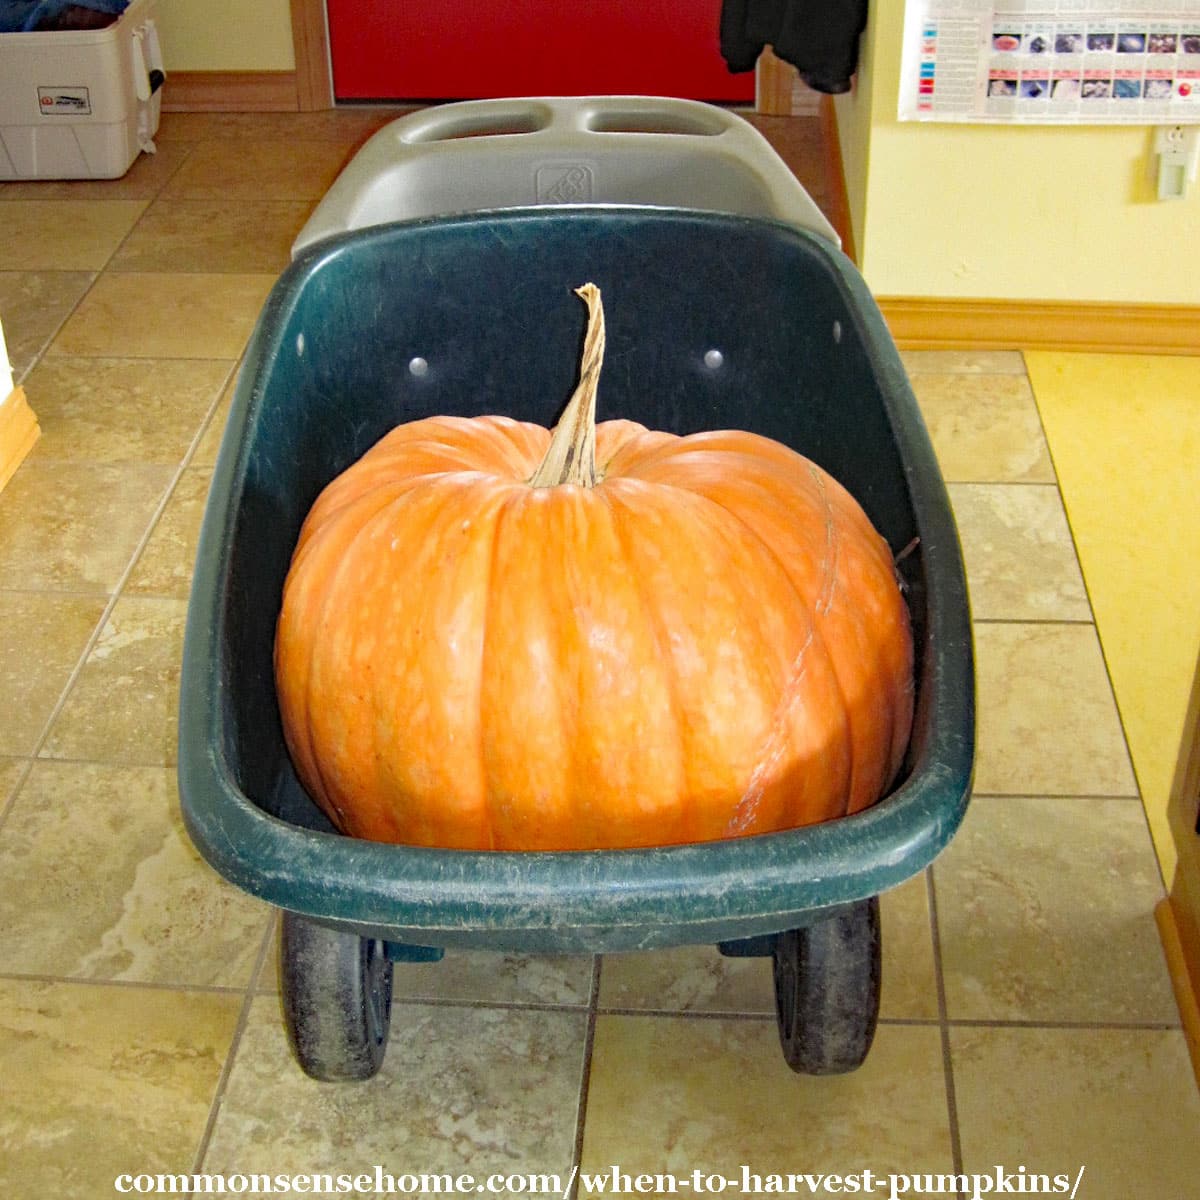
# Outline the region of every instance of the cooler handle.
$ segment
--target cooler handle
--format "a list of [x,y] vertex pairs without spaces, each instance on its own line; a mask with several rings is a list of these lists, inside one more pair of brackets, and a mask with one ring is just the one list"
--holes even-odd
[[159,90],[166,79],[155,21],[151,18],[132,31],[133,45],[133,68],[135,92],[138,100],[144,103],[149,101],[153,94]]

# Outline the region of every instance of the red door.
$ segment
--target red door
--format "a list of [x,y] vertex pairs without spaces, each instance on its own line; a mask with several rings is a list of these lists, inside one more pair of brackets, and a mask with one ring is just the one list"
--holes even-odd
[[339,99],[433,100],[533,95],[646,94],[729,102],[753,101],[754,73],[730,75],[719,52],[720,0],[356,0],[327,0],[335,97]]

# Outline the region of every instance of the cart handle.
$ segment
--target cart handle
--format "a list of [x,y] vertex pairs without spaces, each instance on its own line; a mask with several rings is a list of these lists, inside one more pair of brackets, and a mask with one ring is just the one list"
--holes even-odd
[[702,102],[647,96],[589,96],[516,98],[462,102],[423,109],[390,122],[369,139],[339,176],[295,241],[292,255],[327,237],[391,221],[535,204],[646,204],[696,208],[775,218],[841,245],[838,234],[769,142],[748,122],[733,112]]

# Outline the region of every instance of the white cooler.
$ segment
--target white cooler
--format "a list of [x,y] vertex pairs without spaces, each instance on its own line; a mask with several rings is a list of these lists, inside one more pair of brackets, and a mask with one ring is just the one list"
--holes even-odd
[[154,17],[155,0],[134,0],[116,22],[101,30],[0,33],[0,180],[117,178],[124,175],[141,151],[153,152],[159,120],[164,72]]

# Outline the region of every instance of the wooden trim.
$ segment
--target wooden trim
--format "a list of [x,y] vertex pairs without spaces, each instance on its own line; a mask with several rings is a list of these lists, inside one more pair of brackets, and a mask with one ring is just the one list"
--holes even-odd
[[858,263],[845,177],[844,164],[841,152],[835,103],[831,95],[822,95],[819,107],[819,117],[824,158],[824,170],[829,219],[841,238],[843,251],[853,262]]
[[299,110],[303,112],[329,109],[334,106],[325,5],[324,0],[291,0],[290,7],[296,70],[296,91]]
[[0,491],[6,485],[30,451],[40,435],[40,428],[33,410],[29,406],[22,388],[18,387],[0,404]]
[[169,73],[163,87],[163,110],[169,112],[210,111],[272,112],[298,111],[296,71],[174,71]]
[[1164,899],[1155,907],[1155,917],[1163,947],[1187,1045],[1197,1083],[1200,1084],[1200,1010],[1194,973],[1190,970],[1185,947],[1176,918],[1178,914],[1171,899]]
[[792,96],[795,79],[795,69],[781,60],[767,47],[761,52],[756,65],[756,85],[755,108],[758,113],[764,115],[791,116],[793,112]]
[[905,349],[1044,349],[1103,352],[1200,354],[1200,305],[1183,305],[1019,300],[898,297],[876,298],[896,342]]
[[1200,945],[1200,836],[1197,832],[1197,821],[1200,814],[1200,665],[1198,661],[1184,721],[1180,747],[1168,802],[1168,819],[1172,838],[1177,851],[1177,861],[1169,897],[1156,912],[1177,998],[1197,1076],[1200,1082]]

